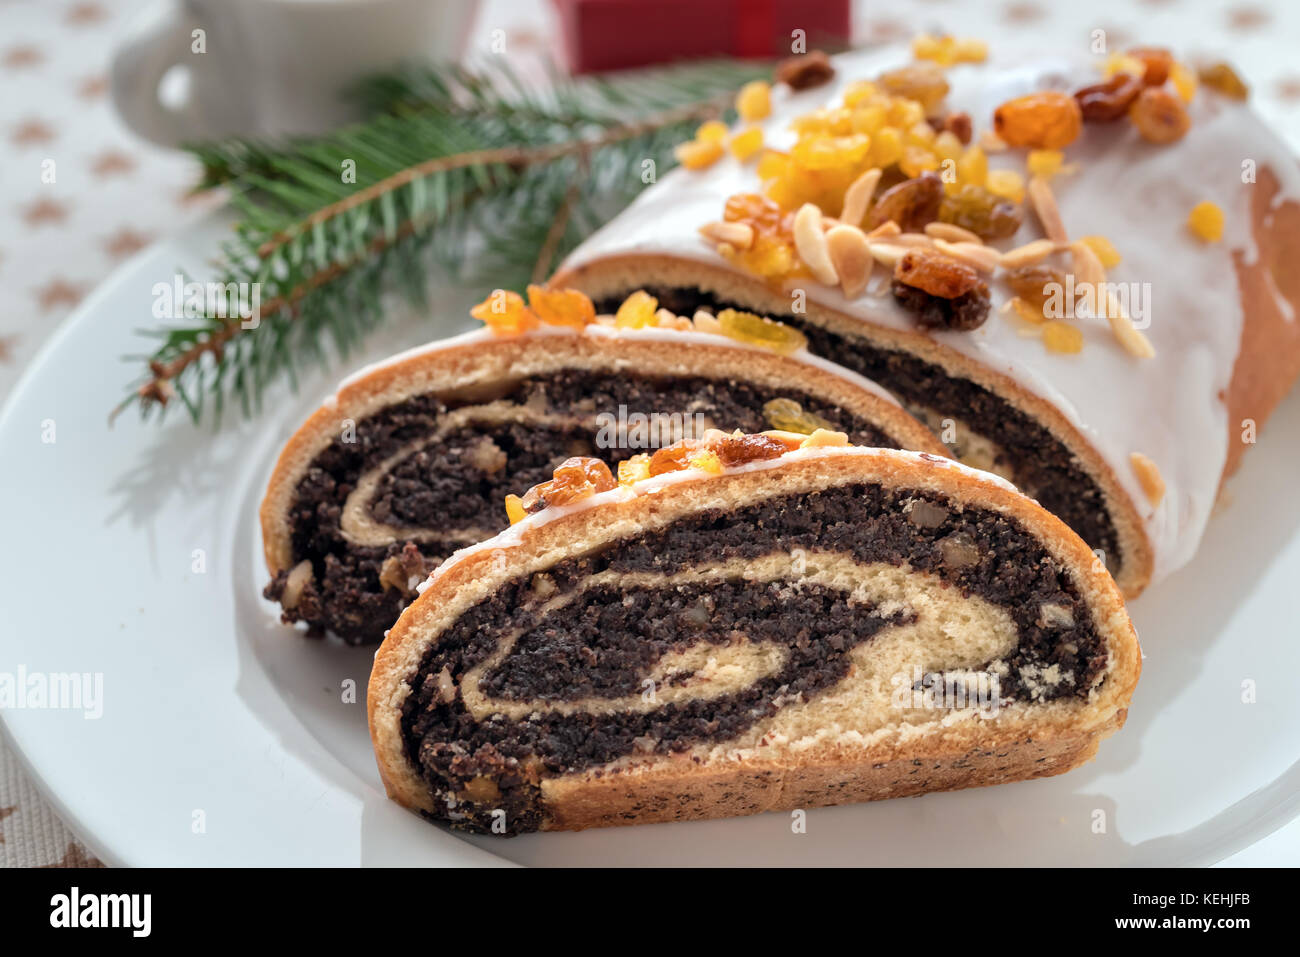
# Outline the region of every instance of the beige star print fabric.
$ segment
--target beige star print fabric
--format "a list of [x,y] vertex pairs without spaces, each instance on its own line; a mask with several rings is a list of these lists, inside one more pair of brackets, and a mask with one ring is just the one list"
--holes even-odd
[[[0,298],[0,398],[7,394],[53,330],[118,264],[148,243],[182,231],[216,199],[195,200],[186,194],[197,172],[189,158],[138,142],[117,120],[108,101],[106,73],[112,50],[145,0],[0,0]],[[1049,47],[1087,45],[1095,30],[1105,30],[1110,49],[1141,43],[1218,56],[1232,61],[1251,85],[1254,107],[1300,151],[1300,67],[1293,50],[1300,33],[1300,4],[1290,0],[1091,0],[1085,4],[1052,0],[890,0],[859,0],[854,6],[854,38],[859,45],[900,40],[922,31]],[[0,743],[0,864],[14,866],[97,866],[97,862],[43,802],[6,745]],[[493,30],[504,30],[512,49],[559,55],[551,3],[484,2],[471,44],[483,48]],[[114,357],[104,357],[103,376],[126,381],[131,375]],[[4,640],[0,631],[0,671],[17,665],[4,659]]]

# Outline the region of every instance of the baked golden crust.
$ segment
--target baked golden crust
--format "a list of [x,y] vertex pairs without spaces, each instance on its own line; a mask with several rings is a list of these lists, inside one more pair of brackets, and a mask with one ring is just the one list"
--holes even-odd
[[272,577],[294,565],[288,518],[296,490],[313,459],[331,443],[350,420],[354,424],[384,408],[419,394],[450,392],[564,368],[625,369],[652,374],[704,376],[814,393],[873,423],[905,448],[945,455],[944,449],[929,431],[904,410],[844,376],[798,359],[734,344],[718,337],[681,336],[663,332],[653,337],[559,334],[482,338],[426,351],[383,365],[342,386],[334,400],[318,409],[288,440],[274,468],[260,511],[265,559]]
[[[882,348],[913,354],[943,369],[950,377],[966,379],[989,390],[1045,426],[1077,460],[1101,492],[1115,525],[1124,561],[1116,580],[1127,597],[1136,597],[1150,581],[1154,567],[1154,554],[1137,504],[1125,490],[1109,464],[1055,405],[1029,392],[1013,379],[948,347],[920,331],[900,330],[878,325],[809,300],[804,319],[849,339],[864,339]],[[596,301],[646,284],[705,289],[724,301],[778,319],[788,311],[789,299],[757,277],[688,257],[642,254],[601,258],[560,272],[551,282],[558,287],[579,288]],[[961,410],[943,410],[958,415]]]
[[1137,641],[1117,587],[1096,556],[1060,520],[998,481],[939,459],[902,452],[848,448],[789,455],[769,466],[709,476],[697,472],[646,494],[614,493],[600,503],[529,521],[446,562],[417,601],[407,608],[377,653],[369,687],[368,714],[380,775],[391,798],[407,807],[430,812],[434,806],[426,785],[405,754],[400,720],[410,678],[444,629],[501,585],[621,537],[665,526],[685,515],[716,508],[725,510],[781,494],[806,492],[854,482],[878,483],[888,488],[934,491],[952,502],[996,511],[1018,522],[1066,569],[1106,642],[1108,661],[1102,682],[1087,697],[1008,705],[993,719],[911,725],[907,735],[828,739],[797,750],[775,746],[740,762],[729,757],[655,757],[615,769],[599,769],[542,780],[543,829],[569,829],[651,820],[678,820],[864,800],[1016,780],[1063,772],[1092,757],[1100,740],[1121,726],[1141,668]]
[[[1280,185],[1274,171],[1263,166],[1251,194],[1251,227],[1257,253],[1251,258],[1241,252],[1233,253],[1244,316],[1240,348],[1225,401],[1228,406],[1228,452],[1223,476],[1235,473],[1248,444],[1300,375],[1300,291],[1300,273],[1295,264],[1300,261],[1300,204],[1292,200],[1278,201]],[[1289,304],[1291,315],[1285,315],[1281,302]],[[1251,437],[1243,440],[1243,432]]]

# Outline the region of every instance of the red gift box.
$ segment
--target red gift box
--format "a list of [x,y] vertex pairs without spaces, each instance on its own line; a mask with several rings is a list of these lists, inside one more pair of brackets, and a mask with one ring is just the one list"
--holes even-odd
[[[559,16],[570,71],[577,73],[627,68],[684,59],[721,56],[752,58],[778,58],[815,49],[836,49],[848,47],[850,36],[850,0],[554,0]],[[802,30],[807,50],[791,51],[795,30]]]

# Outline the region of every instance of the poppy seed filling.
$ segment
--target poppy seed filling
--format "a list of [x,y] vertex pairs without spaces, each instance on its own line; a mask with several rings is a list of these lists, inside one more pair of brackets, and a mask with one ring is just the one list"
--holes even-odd
[[[868,421],[808,394],[698,376],[665,377],[603,370],[563,369],[457,395],[420,395],[392,405],[357,423],[354,434],[338,437],[315,457],[298,485],[289,517],[293,562],[311,561],[312,577],[284,619],[307,622],[316,634],[331,630],[350,643],[377,643],[414,595],[382,581],[385,563],[397,558],[418,579],[458,548],[491,535],[505,525],[504,497],[551,478],[554,468],[571,455],[594,455],[612,464],[680,437],[666,434],[646,447],[599,447],[600,415],[618,416],[618,412],[702,417],[704,426],[757,432],[770,427],[762,408],[772,398],[787,398],[844,432],[857,444],[894,447],[899,443]],[[383,544],[359,544],[346,536],[342,527],[344,504],[364,474],[409,449],[378,481],[364,509],[372,519],[398,529],[421,529],[420,536],[398,535]],[[265,596],[278,602],[285,595],[290,569],[285,569],[265,588]],[[459,412],[468,421],[429,442],[444,417]],[[518,410],[519,420],[501,419],[501,410]]]
[[[985,387],[971,381],[949,375],[943,368],[905,352],[877,347],[864,338],[845,338],[797,315],[783,314],[772,317],[801,331],[807,338],[810,351],[879,383],[924,421],[927,409],[961,419],[976,433],[996,442],[998,464],[1007,466],[1018,488],[1068,524],[1092,549],[1101,549],[1106,565],[1113,575],[1119,575],[1123,561],[1118,536],[1101,490],[1072,454],[1050,430]],[[697,308],[747,308],[725,301],[701,288],[649,287],[644,289],[659,300],[661,306],[679,314],[692,315]],[[597,309],[616,308],[623,296],[611,296],[597,302]]]
[[[666,575],[799,549],[847,556],[859,563],[884,563],[934,575],[964,595],[976,596],[1004,610],[1018,636],[1011,655],[985,668],[999,671],[1002,701],[1086,697],[1102,679],[1108,654],[1086,604],[1060,564],[1020,524],[993,510],[954,506],[935,493],[852,484],[683,517],[657,531],[608,543],[595,553],[563,561],[542,573],[506,582],[443,630],[410,679],[401,724],[407,754],[436,796],[451,798],[444,813],[462,826],[487,827],[474,808],[453,799],[478,778],[491,779],[499,792],[492,800],[521,831],[536,825],[537,780],[609,764],[623,757],[681,752],[700,744],[727,741],[791,702],[812,699],[844,678],[852,650],[887,629],[913,620],[908,610],[883,609],[814,582],[737,580],[582,588],[592,576]],[[701,643],[719,647],[740,640],[784,648],[781,666],[748,685],[722,695],[609,712],[597,704],[637,694],[664,657]],[[477,721],[465,703],[462,681],[483,663],[476,690],[500,702],[525,701],[538,706],[524,716],[493,713]],[[504,658],[492,661],[504,634],[515,638]],[[1037,679],[1048,670],[1065,678],[1047,686]],[[563,711],[556,702],[581,702],[586,710]]]

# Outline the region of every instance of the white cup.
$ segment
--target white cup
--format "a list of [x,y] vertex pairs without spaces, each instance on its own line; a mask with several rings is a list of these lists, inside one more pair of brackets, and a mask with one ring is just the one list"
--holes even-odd
[[[114,103],[128,126],[142,137],[164,145],[227,135],[311,134],[327,130],[357,118],[357,107],[341,94],[360,77],[409,60],[449,61],[462,54],[477,12],[478,0],[169,0],[116,52],[110,72]],[[177,69],[188,72],[187,94],[180,104],[165,104],[159,93],[165,76]]]

